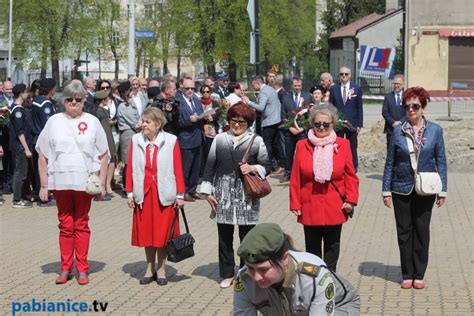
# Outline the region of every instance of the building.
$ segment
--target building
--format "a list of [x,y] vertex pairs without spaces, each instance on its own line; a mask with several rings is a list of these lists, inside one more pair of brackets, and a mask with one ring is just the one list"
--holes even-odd
[[407,40],[405,51],[406,60],[405,65],[407,86],[422,86],[428,90],[432,96],[444,96],[448,95],[467,96],[474,96],[474,12],[472,8],[473,0],[454,0],[450,1],[434,0],[424,0],[410,1],[406,0],[407,18],[406,36]]
[[[339,70],[341,66],[348,66],[351,70],[353,80],[360,84],[364,90],[368,90],[372,93],[385,93],[387,89],[391,89],[389,78],[393,75],[393,62],[395,55],[396,48],[401,45],[401,38],[403,22],[403,9],[390,8],[383,14],[373,13],[343,27],[331,33],[329,40],[330,48],[330,73],[337,79]],[[381,66],[375,64],[380,53],[387,63],[378,62]]]

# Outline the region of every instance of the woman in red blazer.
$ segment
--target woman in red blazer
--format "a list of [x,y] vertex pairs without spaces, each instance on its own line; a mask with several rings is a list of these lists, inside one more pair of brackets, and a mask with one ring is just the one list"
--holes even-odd
[[[358,189],[359,181],[354,169],[349,141],[336,136],[334,129],[337,119],[337,109],[329,103],[322,103],[313,108],[309,117],[311,128],[308,132],[308,138],[297,143],[290,182],[290,211],[298,217],[298,222],[304,225],[306,251],[314,254],[322,258],[330,269],[335,271],[339,254],[342,224],[346,222],[348,215],[357,203],[358,199]],[[324,257],[321,245],[324,240]]]

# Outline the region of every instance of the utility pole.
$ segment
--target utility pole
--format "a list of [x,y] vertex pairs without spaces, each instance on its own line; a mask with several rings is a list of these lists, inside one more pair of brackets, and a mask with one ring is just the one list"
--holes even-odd
[[135,76],[135,0],[129,0],[128,3],[129,11],[128,9],[129,15],[129,31],[128,52],[128,77],[131,77]]
[[13,45],[12,38],[13,26],[13,0],[10,0],[9,3],[9,39],[8,58],[7,75],[7,79],[11,79],[12,71],[12,49]]
[[259,51],[259,9],[258,0],[255,0],[254,12],[255,24],[255,31],[254,29],[255,37],[255,63],[256,75],[260,75],[260,70]]

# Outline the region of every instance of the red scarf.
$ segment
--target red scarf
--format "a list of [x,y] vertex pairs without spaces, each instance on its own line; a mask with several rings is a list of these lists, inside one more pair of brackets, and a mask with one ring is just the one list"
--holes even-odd
[[210,97],[204,98],[206,97],[201,97],[201,102],[204,108],[206,108],[203,110],[205,110],[211,106],[212,104],[212,98]]

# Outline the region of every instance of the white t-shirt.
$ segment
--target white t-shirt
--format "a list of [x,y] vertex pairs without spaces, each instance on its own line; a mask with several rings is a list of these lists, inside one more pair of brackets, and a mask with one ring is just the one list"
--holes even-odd
[[[109,157],[107,140],[106,135],[100,123],[96,117],[87,113],[83,113],[80,117],[73,119],[68,119],[62,112],[51,117],[40,134],[36,146],[36,150],[44,155],[48,160],[48,190],[68,190],[85,191],[86,183],[89,172],[97,172],[100,168],[99,156],[107,153]],[[82,151],[84,155],[80,152],[75,140],[74,135]]]

